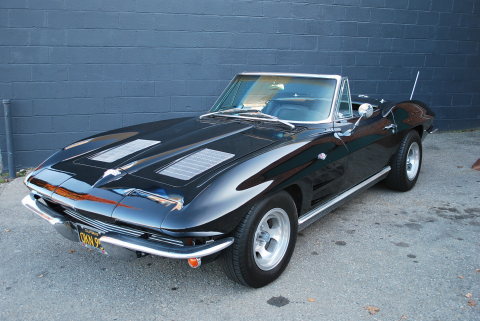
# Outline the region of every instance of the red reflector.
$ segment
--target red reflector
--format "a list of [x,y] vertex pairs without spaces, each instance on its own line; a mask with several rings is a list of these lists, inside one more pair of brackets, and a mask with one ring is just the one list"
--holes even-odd
[[201,258],[189,258],[187,261],[190,267],[194,268],[198,268],[201,264]]

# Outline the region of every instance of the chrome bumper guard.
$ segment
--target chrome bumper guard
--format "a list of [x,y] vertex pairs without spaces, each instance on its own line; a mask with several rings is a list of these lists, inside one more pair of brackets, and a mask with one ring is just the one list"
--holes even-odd
[[154,242],[144,239],[113,233],[107,233],[99,239],[108,253],[108,244],[129,249],[131,250],[163,257],[178,259],[199,258],[214,254],[224,249],[233,243],[233,237],[218,240],[204,245],[188,246],[178,246],[170,245]]
[[[234,243],[234,237],[229,237],[211,242],[203,245],[187,246],[180,246],[158,242],[117,233],[108,232],[99,239],[107,253],[123,256],[118,249],[121,248],[137,252],[145,253],[169,258],[180,259],[199,258],[211,255],[221,251]],[[21,200],[23,205],[34,213],[50,223],[61,235],[68,239],[76,242],[80,242],[75,224],[68,220],[68,218],[49,208],[37,200],[32,195],[28,195]]]
[[22,204],[34,213],[50,223],[60,234],[71,241],[80,242],[75,226],[62,215],[51,209],[39,202],[31,195],[28,195],[22,199]]

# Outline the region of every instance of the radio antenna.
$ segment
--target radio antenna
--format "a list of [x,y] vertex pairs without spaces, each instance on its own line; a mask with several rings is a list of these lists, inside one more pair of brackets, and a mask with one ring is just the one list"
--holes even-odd
[[416,87],[417,81],[418,80],[420,71],[418,69],[417,73],[413,88],[410,96],[410,100],[412,100],[414,92]]

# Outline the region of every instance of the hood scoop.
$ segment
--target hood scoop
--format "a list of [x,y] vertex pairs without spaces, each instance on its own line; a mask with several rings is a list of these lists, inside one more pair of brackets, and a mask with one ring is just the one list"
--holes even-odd
[[155,172],[158,174],[174,178],[186,181],[210,169],[235,156],[234,154],[206,148],[201,150],[187,156],[168,166]]

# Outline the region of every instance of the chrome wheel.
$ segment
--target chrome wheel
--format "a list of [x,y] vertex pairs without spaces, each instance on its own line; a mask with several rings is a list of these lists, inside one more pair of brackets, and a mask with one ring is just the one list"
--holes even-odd
[[412,142],[408,150],[406,160],[406,170],[407,176],[410,181],[413,181],[417,175],[419,169],[420,163],[420,148],[417,142]]
[[280,263],[287,250],[290,238],[290,223],[288,215],[282,208],[275,208],[268,211],[261,220],[257,227],[256,231],[254,235],[253,254],[255,262],[260,269],[266,271],[273,269]]

